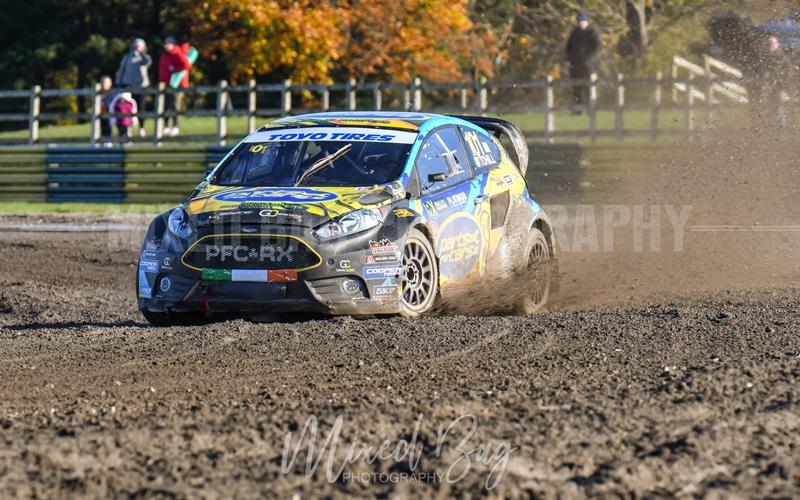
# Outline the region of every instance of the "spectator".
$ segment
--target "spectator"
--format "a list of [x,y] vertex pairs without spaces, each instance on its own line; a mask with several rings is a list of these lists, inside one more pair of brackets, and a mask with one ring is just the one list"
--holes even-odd
[[[131,44],[130,51],[123,56],[116,74],[116,79],[117,85],[129,89],[142,89],[148,87],[150,83],[148,72],[153,60],[147,53],[147,46],[144,40],[140,38],[135,38]],[[143,112],[146,108],[146,101],[147,95],[142,92],[135,92],[134,97],[137,103],[137,108]],[[140,137],[146,137],[145,122],[144,116],[139,119],[139,133]]]
[[[576,17],[577,24],[569,36],[566,46],[566,53],[570,70],[570,78],[577,80],[587,80],[595,70],[595,60],[601,47],[599,35],[593,26],[590,26],[589,18],[586,12],[580,12]],[[580,114],[588,101],[588,85],[582,84],[573,87],[573,113]]]
[[125,143],[131,141],[131,129],[134,124],[138,123],[137,112],[137,104],[131,93],[126,91],[119,94],[112,102],[111,108],[115,116],[111,116],[111,126],[116,125],[118,130],[119,135],[121,142]]
[[[103,75],[100,82],[101,87],[100,91],[101,99],[101,114],[105,114],[110,113],[112,101],[115,95],[112,91],[113,82],[110,76]],[[100,119],[101,142],[106,146],[110,148],[111,144],[112,128],[110,122],[110,117],[106,116]]]
[[[192,65],[187,56],[190,47],[188,44],[178,45],[174,37],[169,36],[165,39],[164,46],[164,52],[160,58],[158,80],[175,89],[180,89],[187,88],[189,84],[189,75]],[[171,104],[167,108],[172,112],[173,126],[169,128],[169,120],[167,120],[167,127],[164,132],[165,134],[173,137],[179,135],[179,114],[182,110],[183,93],[176,92],[172,94]],[[173,80],[173,75],[180,77]],[[182,73],[182,77],[178,74]]]

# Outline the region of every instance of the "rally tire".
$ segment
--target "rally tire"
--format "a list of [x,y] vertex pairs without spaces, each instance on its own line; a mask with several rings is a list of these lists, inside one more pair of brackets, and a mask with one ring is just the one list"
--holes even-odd
[[516,298],[515,313],[524,315],[536,313],[544,309],[550,296],[553,279],[555,261],[552,258],[549,245],[542,231],[535,227],[530,229],[528,234],[522,266],[518,275],[524,281],[519,288],[523,292]]
[[436,307],[439,297],[439,274],[438,265],[432,245],[422,232],[416,229],[411,229],[406,238],[402,251],[401,261],[403,266],[404,272],[401,282],[400,315],[407,317],[415,317],[429,313]]

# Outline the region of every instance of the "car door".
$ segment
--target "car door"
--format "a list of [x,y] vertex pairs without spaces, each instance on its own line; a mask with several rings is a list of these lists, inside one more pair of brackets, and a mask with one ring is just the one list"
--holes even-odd
[[486,237],[489,225],[488,208],[475,182],[470,161],[465,149],[459,129],[455,126],[445,126],[435,130],[428,135],[422,145],[415,161],[415,170],[420,193],[421,208],[434,235],[434,250],[439,260],[440,284],[444,288],[466,282],[480,275],[485,265],[488,243]]
[[512,201],[510,190],[520,178],[519,174],[511,168],[503,168],[500,148],[491,135],[482,130],[478,131],[472,128],[460,128],[466,147],[467,154],[474,173],[472,180],[473,188],[485,211],[484,218],[488,218],[487,228],[483,233],[487,241],[487,258],[492,258],[506,232],[507,219]]

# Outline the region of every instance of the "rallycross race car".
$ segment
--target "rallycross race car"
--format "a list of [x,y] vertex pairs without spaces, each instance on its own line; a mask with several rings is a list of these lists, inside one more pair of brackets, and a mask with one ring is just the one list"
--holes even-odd
[[310,312],[326,314],[418,316],[435,310],[443,303],[456,303],[494,279],[531,276],[513,307],[524,313],[536,312],[547,301],[556,249],[550,222],[540,206],[530,198],[525,179],[528,159],[527,143],[517,127],[503,120],[480,117],[455,117],[421,113],[342,112],[313,114],[279,119],[251,134],[233,148],[177,208],[155,217],[148,229],[138,265],[137,288],[139,308],[148,321],[156,325],[195,323],[215,313],[275,313]]

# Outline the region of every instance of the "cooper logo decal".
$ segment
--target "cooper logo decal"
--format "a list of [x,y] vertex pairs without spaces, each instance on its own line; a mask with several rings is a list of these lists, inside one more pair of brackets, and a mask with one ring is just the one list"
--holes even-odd
[[375,267],[368,267],[364,268],[364,278],[368,280],[375,279],[379,279],[394,278],[402,275],[403,269],[401,266],[377,266]]

